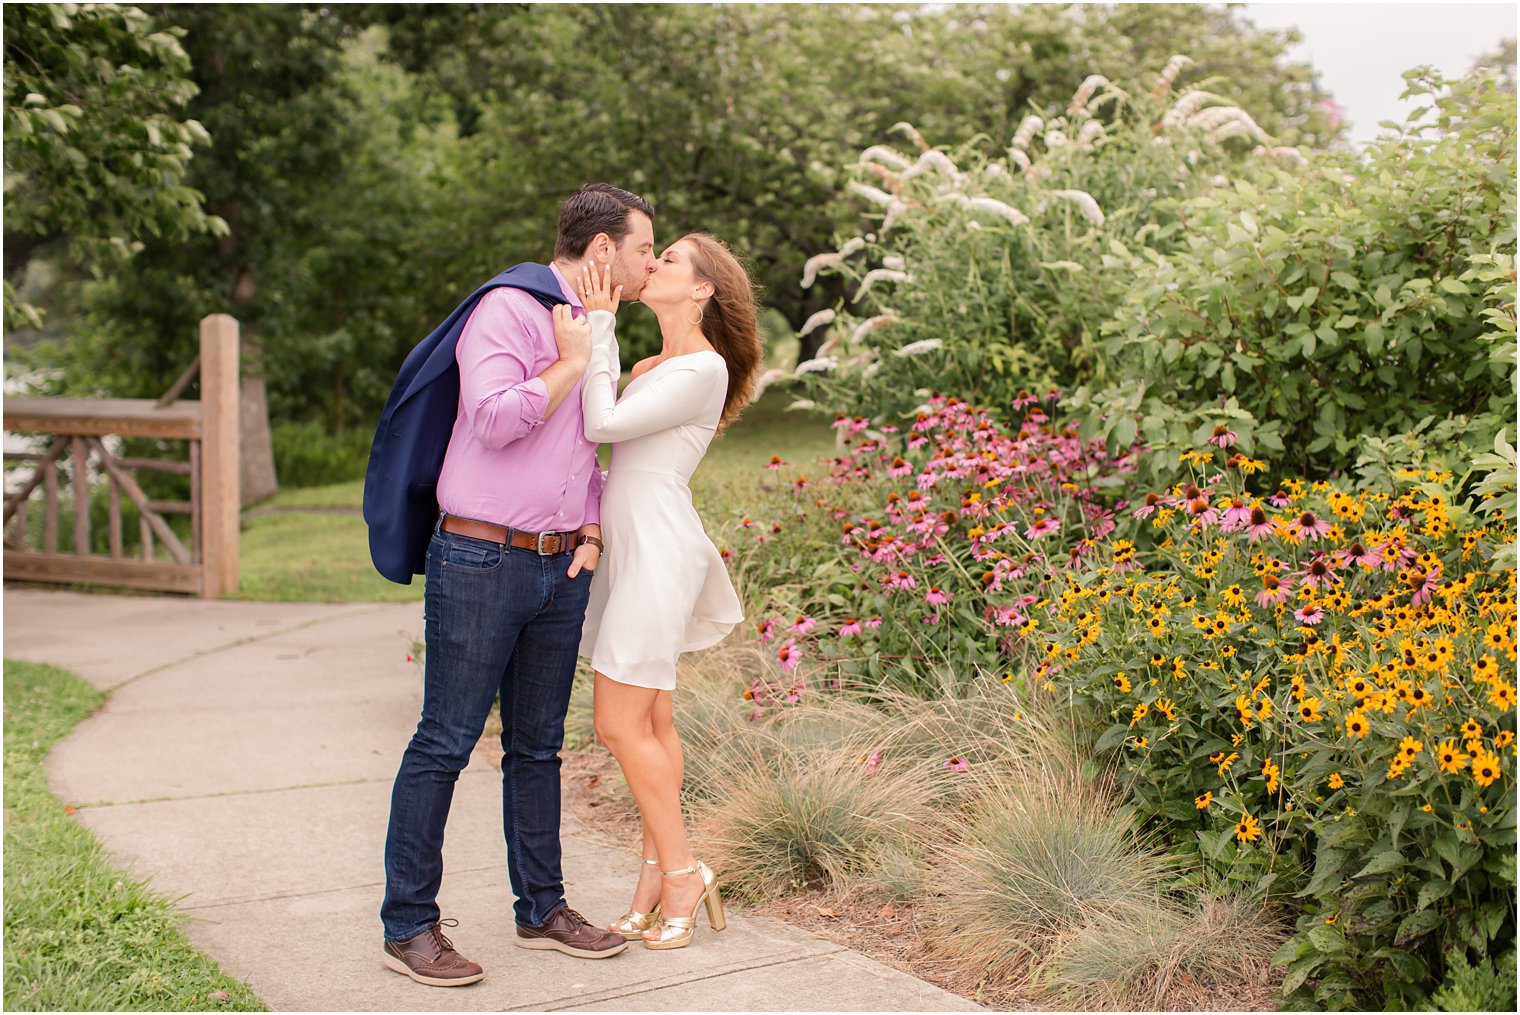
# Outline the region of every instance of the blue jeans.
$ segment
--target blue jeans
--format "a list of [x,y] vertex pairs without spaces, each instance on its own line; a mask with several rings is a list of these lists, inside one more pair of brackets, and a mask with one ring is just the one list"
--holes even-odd
[[440,921],[436,898],[443,875],[442,844],[454,786],[482,732],[494,700],[500,695],[504,835],[517,924],[539,927],[564,903],[560,834],[560,752],[582,626],[592,577],[588,570],[567,578],[571,553],[540,556],[535,552],[435,530],[427,556],[425,596],[425,679],[421,719],[403,757],[393,791],[385,852],[386,890],[381,915],[386,940],[406,940]]

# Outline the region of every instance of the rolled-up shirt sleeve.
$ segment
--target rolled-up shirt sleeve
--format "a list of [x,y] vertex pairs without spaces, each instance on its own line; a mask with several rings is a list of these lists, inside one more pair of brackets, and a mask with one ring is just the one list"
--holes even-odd
[[534,332],[514,304],[522,294],[515,290],[501,287],[485,295],[473,310],[457,344],[456,359],[460,370],[461,408],[477,441],[489,448],[500,448],[521,438],[543,424],[550,399],[546,384],[534,374]]

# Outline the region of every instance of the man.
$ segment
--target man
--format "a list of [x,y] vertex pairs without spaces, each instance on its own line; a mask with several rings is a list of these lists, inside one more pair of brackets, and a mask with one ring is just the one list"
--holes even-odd
[[[442,877],[443,835],[454,786],[484,728],[493,700],[500,695],[502,723],[503,820],[519,945],[589,958],[609,957],[627,948],[623,937],[592,925],[564,903],[561,866],[559,753],[592,572],[599,561],[601,476],[594,445],[584,439],[579,387],[591,349],[558,347],[550,310],[528,292],[503,286],[481,296],[458,339],[459,407],[436,488],[440,517],[427,553],[425,597],[425,680],[421,719],[402,760],[393,793],[385,853],[386,889],[382,910],[385,965],[423,984],[454,987],[483,979],[482,967],[462,956],[443,934],[436,898]],[[552,271],[566,303],[583,313],[570,281],[588,261],[610,266],[627,299],[636,299],[655,266],[651,207],[637,196],[606,184],[581,187],[561,208]]]

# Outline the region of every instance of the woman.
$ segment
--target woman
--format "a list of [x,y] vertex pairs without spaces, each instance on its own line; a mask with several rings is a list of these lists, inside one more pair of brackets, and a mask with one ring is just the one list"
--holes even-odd
[[671,699],[678,655],[717,644],[744,617],[723,563],[692,506],[688,482],[714,436],[727,427],[751,399],[762,356],[752,284],[734,255],[720,242],[704,234],[690,234],[665,250],[639,298],[659,319],[663,345],[659,355],[637,363],[621,400],[615,394],[620,369],[613,316],[622,292],[610,285],[610,272],[585,268],[579,283],[587,318],[573,320],[568,307],[557,308],[554,326],[566,337],[590,330],[592,354],[581,392],[587,439],[614,445],[601,505],[605,552],[593,579],[580,653],[591,659],[595,675],[594,721],[596,732],[620,764],[642,816],[644,860],[632,908],[609,928],[654,950],[686,947],[694,935],[697,908],[705,906],[714,931],[726,926],[714,874],[691,855],[681,815],[682,747],[673,722]]

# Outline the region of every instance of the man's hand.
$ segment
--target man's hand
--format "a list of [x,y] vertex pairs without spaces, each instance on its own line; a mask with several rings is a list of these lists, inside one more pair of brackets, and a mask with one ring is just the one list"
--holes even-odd
[[591,350],[591,328],[585,317],[573,318],[572,309],[568,304],[558,304],[553,309],[554,334],[561,362],[566,362],[580,370],[589,362]]
[[594,544],[585,543],[575,549],[572,561],[567,573],[568,577],[573,578],[583,569],[589,572],[594,572],[599,562],[601,552]]

